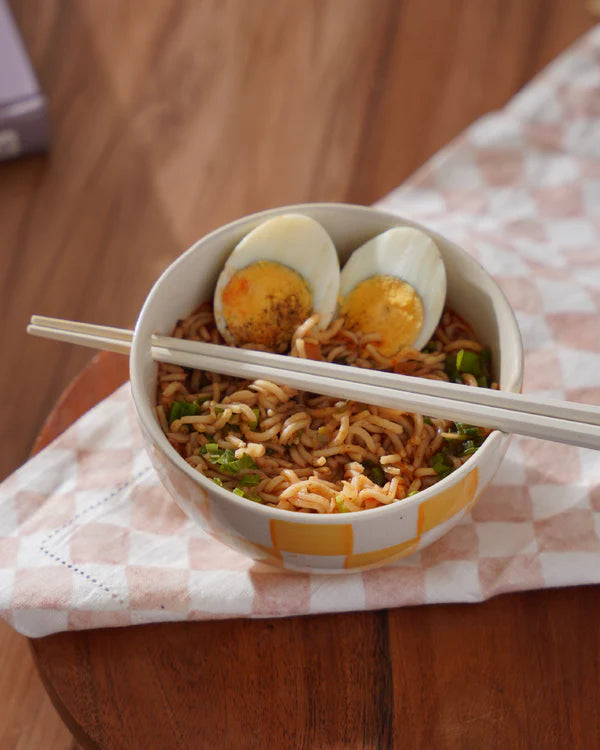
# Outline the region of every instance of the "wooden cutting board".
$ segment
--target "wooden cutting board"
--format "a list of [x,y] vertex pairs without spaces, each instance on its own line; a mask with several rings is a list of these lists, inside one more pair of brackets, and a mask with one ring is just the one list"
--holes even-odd
[[[501,596],[481,604],[412,607],[388,611],[350,613],[277,619],[188,622],[64,633],[30,641],[32,652],[46,689],[64,721],[82,747],[99,748],[371,748],[592,748],[600,745],[600,587],[581,587]],[[41,449],[74,420],[115,389],[127,377],[127,359],[103,352],[95,357],[68,389],[44,426],[35,447]]]

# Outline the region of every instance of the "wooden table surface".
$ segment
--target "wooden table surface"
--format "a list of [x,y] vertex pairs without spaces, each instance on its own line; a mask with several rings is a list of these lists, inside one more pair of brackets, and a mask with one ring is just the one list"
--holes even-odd
[[[0,221],[2,244],[0,326],[3,349],[0,478],[24,461],[61,392],[91,358],[88,351],[26,337],[23,330],[32,312],[129,327],[158,272],[195,239],[228,220],[259,209],[301,201],[326,200],[371,203],[401,182],[421,163],[478,116],[500,106],[550,60],[595,22],[582,0],[378,0],[248,1],[10,0],[49,103],[54,138],[50,154],[0,164]],[[256,621],[151,626],[59,635],[33,642],[33,653],[52,697],[85,746],[106,748],[273,747],[600,747],[598,593],[593,587],[501,597],[481,605],[421,607],[386,612]],[[0,748],[69,748],[73,741],[53,710],[34,670],[25,639],[0,626]],[[92,403],[123,371],[113,358],[103,357],[87,369],[56,419],[68,422],[80,406]]]

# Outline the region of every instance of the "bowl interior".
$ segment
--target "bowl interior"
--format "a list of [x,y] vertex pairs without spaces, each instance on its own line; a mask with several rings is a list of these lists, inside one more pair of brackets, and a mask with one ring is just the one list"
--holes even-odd
[[166,450],[171,450],[155,416],[156,366],[150,355],[150,340],[152,333],[170,334],[178,319],[190,314],[200,303],[211,301],[217,278],[229,254],[237,242],[249,231],[267,218],[283,213],[300,212],[320,222],[330,234],[338,251],[341,266],[355,248],[377,234],[393,226],[416,226],[427,232],[437,243],[445,263],[448,283],[447,303],[473,326],[478,339],[490,347],[495,374],[503,390],[520,390],[522,377],[522,350],[519,330],[511,308],[499,287],[477,262],[456,245],[427,228],[394,215],[365,207],[345,204],[303,204],[266,211],[243,218],[221,228],[201,239],[171,264],[156,282],[144,304],[136,325],[130,366],[133,395],[140,418],[156,444]]

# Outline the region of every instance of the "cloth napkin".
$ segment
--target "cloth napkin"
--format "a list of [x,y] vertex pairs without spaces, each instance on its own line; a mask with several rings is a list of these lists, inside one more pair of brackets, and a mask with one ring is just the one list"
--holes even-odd
[[[135,422],[128,384],[81,418],[57,440],[0,485],[0,614],[21,633],[35,637],[58,631],[169,620],[277,616],[390,607],[428,603],[480,601],[502,592],[598,582],[600,578],[600,453],[531,439],[514,438],[499,472],[469,516],[433,546],[385,568],[342,576],[292,574],[254,562],[213,541],[190,522],[163,490],[146,457]],[[600,27],[595,28],[533,81],[501,111],[482,118],[378,205],[440,231],[467,249],[499,282],[516,311],[526,350],[524,390],[528,393],[600,404]]]

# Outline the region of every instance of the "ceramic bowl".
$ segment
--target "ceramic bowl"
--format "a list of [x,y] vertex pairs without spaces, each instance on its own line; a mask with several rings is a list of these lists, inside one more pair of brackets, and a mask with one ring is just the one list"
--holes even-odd
[[495,473],[506,450],[510,436],[494,430],[482,447],[457,470],[430,488],[404,500],[384,507],[353,513],[327,515],[294,513],[261,505],[239,497],[218,486],[187,464],[174,450],[163,433],[154,412],[157,368],[150,355],[151,333],[170,334],[178,319],[186,316],[201,303],[211,300],[216,279],[233,247],[245,234],[266,219],[285,212],[301,212],[320,222],[331,235],[343,264],[351,251],[375,235],[391,227],[401,225],[416,226],[429,233],[440,247],[447,271],[449,305],[472,325],[478,339],[490,347],[497,380],[503,390],[520,391],[522,376],[522,343],[513,311],[497,284],[473,258],[449,240],[415,223],[372,208],[343,204],[305,204],[277,208],[241,218],[200,239],[165,270],[149,293],[136,324],[131,357],[130,376],[137,416],[150,458],[164,486],[180,507],[212,537],[252,558],[295,571],[322,573],[350,572],[384,565],[422,549],[443,535],[467,513]]

